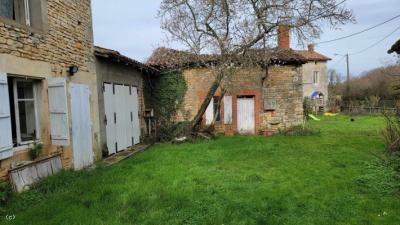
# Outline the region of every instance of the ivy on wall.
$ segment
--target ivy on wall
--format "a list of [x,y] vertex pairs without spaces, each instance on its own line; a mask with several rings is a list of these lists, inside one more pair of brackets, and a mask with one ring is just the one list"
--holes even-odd
[[172,131],[176,125],[174,121],[177,114],[183,107],[184,100],[188,87],[184,76],[183,75],[182,71],[171,71],[160,74],[158,77],[154,77],[147,81],[147,86],[145,89],[145,98],[146,104],[148,108],[153,108],[156,117],[158,122],[160,133],[159,131],[160,139],[170,139],[166,136],[172,136],[174,135]]

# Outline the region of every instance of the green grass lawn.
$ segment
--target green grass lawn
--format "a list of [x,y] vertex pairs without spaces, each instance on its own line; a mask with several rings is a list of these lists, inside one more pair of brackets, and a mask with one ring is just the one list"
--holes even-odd
[[235,225],[246,224],[299,224],[310,225],[347,224],[366,225],[370,224],[395,225],[400,224],[400,198],[396,189],[396,182],[390,174],[391,170],[379,165],[378,155],[383,155],[384,148],[381,132],[385,121],[379,117],[357,117],[355,122],[344,116],[324,118],[319,122],[311,122],[310,126],[320,128],[321,136],[299,137],[276,136],[271,138],[261,137],[222,137],[217,140],[178,145],[163,144],[154,146],[146,152],[108,168],[101,167],[89,172],[66,172],[45,181],[34,190],[15,197],[10,205],[2,210],[7,214],[16,214],[16,219],[7,223],[2,216],[0,223],[25,225],[30,224],[47,225],[63,224],[67,225],[84,224],[103,225],[122,224],[230,224]]

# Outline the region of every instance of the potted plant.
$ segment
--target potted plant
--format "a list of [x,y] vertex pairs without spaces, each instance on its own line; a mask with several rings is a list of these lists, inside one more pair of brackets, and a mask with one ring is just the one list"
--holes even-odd
[[43,144],[37,141],[36,141],[31,145],[33,146],[29,148],[29,153],[32,160],[34,161],[39,157],[43,150]]

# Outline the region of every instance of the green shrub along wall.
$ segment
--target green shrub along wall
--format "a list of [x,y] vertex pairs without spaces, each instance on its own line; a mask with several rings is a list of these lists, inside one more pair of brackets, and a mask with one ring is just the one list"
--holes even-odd
[[167,140],[173,138],[174,132],[177,128],[174,119],[178,112],[183,108],[184,98],[187,91],[187,84],[182,72],[180,71],[171,71],[163,73],[157,77],[153,77],[146,82],[145,95],[146,106],[149,108],[153,108],[159,127],[159,138],[162,140]]

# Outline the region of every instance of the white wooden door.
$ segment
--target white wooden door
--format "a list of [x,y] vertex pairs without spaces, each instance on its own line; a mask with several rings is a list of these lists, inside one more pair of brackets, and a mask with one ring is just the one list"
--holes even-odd
[[137,88],[130,86],[122,85],[104,84],[104,94],[105,112],[107,119],[106,129],[107,141],[107,145],[110,155],[127,149],[132,146],[140,143],[140,137],[141,133],[140,130],[139,107],[139,102]]
[[237,99],[237,119],[238,129],[239,133],[244,134],[254,134],[255,132],[255,106],[254,97],[243,97]]
[[113,89],[113,85],[111,84],[104,84],[104,104],[106,120],[106,135],[107,147],[109,155],[115,154],[117,152],[117,148],[116,146],[117,142],[116,138],[117,132],[115,119],[114,119],[116,112],[115,107],[116,107],[114,94]]
[[0,160],[12,157],[13,155],[13,147],[12,136],[11,121],[10,110],[8,86],[7,77],[6,73],[0,73]]
[[224,96],[224,122],[227,126],[228,125],[232,124],[232,119],[233,115],[232,108],[232,96]]
[[93,158],[92,137],[91,124],[90,101],[90,91],[89,86],[80,84],[74,84],[72,83],[70,87],[71,103],[71,108],[73,147],[73,163],[74,169],[78,170],[89,166],[93,164]]
[[130,102],[132,102],[131,107],[131,125],[132,135],[133,141],[132,139],[133,145],[135,145],[140,143],[140,138],[141,132],[139,114],[139,104],[138,91],[136,87],[131,87],[131,96],[130,94],[131,99]]
[[116,129],[117,138],[116,136],[117,146],[117,152],[125,150],[128,147],[127,142],[127,121],[126,110],[128,103],[126,99],[126,90],[124,86],[122,85],[115,85],[115,98],[116,106],[115,104],[116,116],[115,118],[116,122]]

